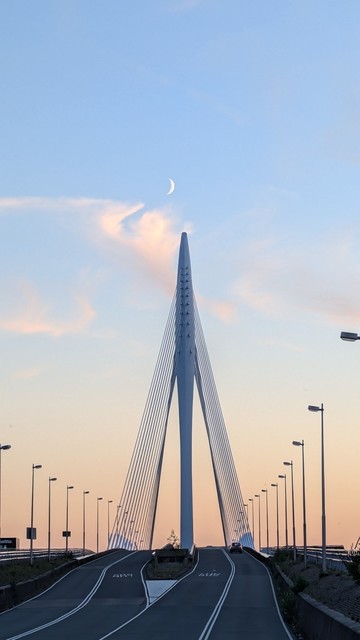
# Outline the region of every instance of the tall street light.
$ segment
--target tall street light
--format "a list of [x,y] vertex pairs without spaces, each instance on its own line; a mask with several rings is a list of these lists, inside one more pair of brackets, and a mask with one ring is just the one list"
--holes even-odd
[[57,478],[55,477],[49,477],[48,486],[48,562],[50,562],[51,544],[51,483],[57,480]]
[[326,525],[325,502],[325,472],[324,449],[324,410],[323,403],[319,406],[309,405],[308,410],[312,412],[321,412],[321,482],[322,504],[322,515],[321,519],[322,523],[322,570],[325,574],[327,569],[326,564]]
[[305,485],[305,472],[304,451],[304,440],[300,441],[294,441],[291,443],[295,446],[302,446],[302,474],[303,496],[303,536],[304,558],[304,568],[308,567],[307,566],[307,542],[306,519],[306,508]]
[[110,539],[110,504],[114,501],[112,500],[108,500],[107,503],[108,508],[107,511],[107,516],[108,534],[108,547],[109,549]]
[[[114,535],[112,544],[114,545],[114,539],[117,547],[119,543],[119,533],[120,517],[122,506],[123,505],[119,504],[117,506],[116,524],[115,528],[116,530]],[[115,537],[116,534],[116,539]]]
[[251,503],[252,511],[252,532],[253,544],[255,547],[255,543],[254,526],[254,502],[253,498],[249,498],[248,501],[249,502]]
[[31,518],[29,535],[30,539],[30,565],[33,566],[33,539],[36,539],[36,534],[33,527],[34,519],[34,471],[42,468],[42,464],[32,464],[32,479],[31,502]]
[[1,539],[1,535],[2,515],[2,503],[1,499],[2,493],[2,479],[1,481],[2,476],[1,467],[1,454],[2,450],[8,450],[12,447],[11,446],[10,444],[5,444],[1,445],[0,443],[0,537]]
[[86,541],[86,497],[90,492],[87,490],[83,490],[83,555],[85,555]]
[[268,507],[268,491],[269,490],[265,489],[260,490],[266,494],[266,517],[267,535],[267,554],[269,551],[269,526]]
[[286,550],[288,547],[288,527],[287,506],[287,483],[286,474],[279,474],[278,477],[284,479],[285,483],[284,485],[285,491],[284,490],[285,508],[285,542]]
[[126,538],[127,530],[127,525],[128,511],[124,511],[123,514],[122,519],[121,538],[122,542],[121,543],[124,548],[127,548],[127,536]]
[[97,554],[99,551],[99,502],[104,498],[100,497],[97,497],[97,524],[96,531],[97,549]]
[[69,491],[75,488],[74,487],[73,485],[67,485],[66,502],[66,532],[65,530],[66,544],[65,551],[66,557],[68,554],[68,542],[70,534],[69,528],[68,523],[69,525]]
[[277,550],[279,550],[279,513],[278,494],[278,483],[271,483],[271,486],[276,488],[276,517],[277,529],[276,527],[277,535]]
[[294,563],[296,560],[296,538],[295,517],[294,492],[294,488],[293,467],[293,461],[287,462],[289,461],[286,461],[282,463],[286,466],[290,466],[291,468],[291,477],[292,499],[292,518],[293,540],[293,555]]
[[261,553],[261,498],[261,494],[255,494],[255,498],[259,498],[259,506],[258,517],[259,535],[259,553]]

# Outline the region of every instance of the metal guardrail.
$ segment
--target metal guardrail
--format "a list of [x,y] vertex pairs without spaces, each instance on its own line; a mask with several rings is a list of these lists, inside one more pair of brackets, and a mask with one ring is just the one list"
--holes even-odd
[[[333,547],[327,547],[326,552],[326,563],[328,568],[346,573],[348,570],[345,563],[349,556],[349,551],[340,546],[335,546]],[[322,552],[321,547],[314,546],[312,547],[307,547],[307,562],[315,564],[322,564]],[[276,546],[268,549],[264,548],[262,549],[262,553],[266,553],[269,555],[274,555],[277,550]],[[303,556],[304,552],[304,547],[296,547],[296,552],[298,556]],[[288,551],[292,552],[294,547],[288,546]],[[286,547],[280,547],[280,550],[286,550]]]
[[[29,559],[29,549],[21,549],[19,550],[0,550],[0,562],[9,562],[25,560]],[[53,559],[64,557],[66,553],[64,549],[52,549],[50,553],[50,558]],[[33,550],[33,557],[40,558],[48,558],[48,549],[39,549],[37,550]],[[75,558],[82,557],[83,555],[83,549],[76,548],[74,549],[69,549],[69,553]],[[85,550],[85,555],[91,555],[94,551]]]

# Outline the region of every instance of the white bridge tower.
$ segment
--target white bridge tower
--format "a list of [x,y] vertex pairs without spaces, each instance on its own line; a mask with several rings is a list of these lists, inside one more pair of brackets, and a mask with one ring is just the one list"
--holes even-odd
[[194,543],[193,520],[192,451],[192,435],[194,380],[196,384],[208,439],[224,539],[226,546],[234,539],[241,540],[245,545],[253,547],[253,541],[223,418],[193,290],[190,257],[187,235],[184,231],[181,237],[176,288],[143,416],[109,542],[109,548],[120,547],[131,549],[152,547],[168,420],[175,383],[177,383],[180,438],[180,543],[182,548],[191,549]]

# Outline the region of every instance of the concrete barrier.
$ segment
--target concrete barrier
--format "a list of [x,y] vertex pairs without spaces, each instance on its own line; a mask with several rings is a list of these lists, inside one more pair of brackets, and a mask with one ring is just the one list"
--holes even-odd
[[0,586],[0,611],[6,610],[22,602],[38,595],[54,583],[59,578],[79,566],[96,559],[97,557],[114,553],[115,550],[108,550],[98,554],[94,554],[75,559],[62,565],[56,567],[41,575],[26,581],[12,585]]
[[[302,593],[295,594],[292,588],[294,583],[277,567],[279,579],[283,582],[284,589],[288,590],[295,596],[295,614],[299,628],[306,636],[307,640],[359,640],[360,636],[360,624],[354,621],[340,613],[320,603],[306,594]],[[269,565],[268,558],[254,550],[246,550],[264,564]]]
[[323,605],[306,594],[297,594],[297,610],[299,626],[309,640],[359,640],[360,632],[360,624],[348,618],[342,614]]

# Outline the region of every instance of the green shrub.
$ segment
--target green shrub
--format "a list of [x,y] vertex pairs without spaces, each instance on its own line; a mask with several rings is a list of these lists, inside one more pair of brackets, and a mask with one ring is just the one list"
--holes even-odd
[[344,563],[349,573],[356,583],[360,585],[360,550],[350,550]]
[[281,612],[285,620],[289,623],[293,623],[296,618],[296,597],[292,591],[288,590],[283,590],[278,595],[278,601]]
[[287,561],[292,560],[293,556],[293,552],[291,550],[287,549],[280,549],[275,552],[273,557],[275,562],[279,564],[283,563]]
[[295,594],[302,592],[308,585],[309,584],[307,580],[302,576],[298,576],[294,584],[293,590]]

